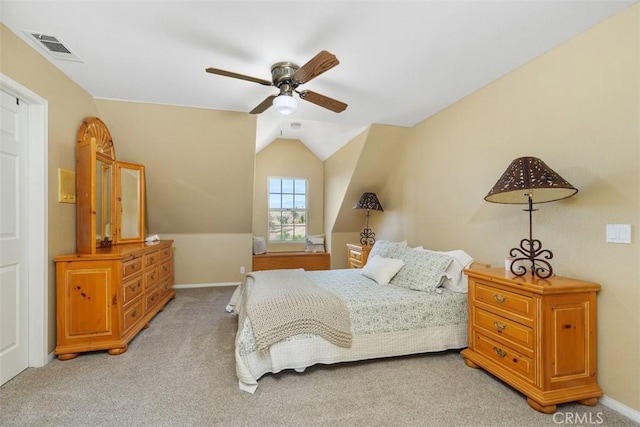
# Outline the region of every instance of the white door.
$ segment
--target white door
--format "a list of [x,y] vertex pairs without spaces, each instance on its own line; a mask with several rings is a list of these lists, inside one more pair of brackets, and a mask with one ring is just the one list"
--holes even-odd
[[0,385],[6,382],[28,367],[29,360],[28,345],[28,303],[28,211],[27,207],[28,193],[28,122],[27,105],[4,91],[0,91],[1,100],[0,105]]

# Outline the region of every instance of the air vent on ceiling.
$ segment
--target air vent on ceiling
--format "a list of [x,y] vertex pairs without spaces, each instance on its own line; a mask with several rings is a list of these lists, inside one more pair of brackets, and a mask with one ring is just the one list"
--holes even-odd
[[70,61],[83,62],[81,58],[67,46],[64,43],[59,37],[28,31],[24,32],[29,36],[44,50],[55,59],[68,60]]

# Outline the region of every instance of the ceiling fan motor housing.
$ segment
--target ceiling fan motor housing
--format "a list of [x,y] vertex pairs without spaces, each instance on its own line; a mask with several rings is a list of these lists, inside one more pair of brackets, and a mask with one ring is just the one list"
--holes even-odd
[[279,88],[284,84],[288,85],[288,88],[282,88],[289,92],[293,91],[298,85],[292,78],[294,74],[299,68],[299,66],[291,62],[278,62],[271,67],[272,80],[274,85]]

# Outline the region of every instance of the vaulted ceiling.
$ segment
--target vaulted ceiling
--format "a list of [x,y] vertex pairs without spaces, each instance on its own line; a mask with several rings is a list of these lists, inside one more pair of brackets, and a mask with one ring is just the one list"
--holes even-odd
[[[37,50],[94,97],[99,98],[248,112],[269,95],[277,94],[277,88],[207,73],[206,67],[214,67],[270,81],[270,66],[286,60],[302,65],[323,49],[335,54],[340,64],[300,87],[348,103],[346,111],[338,114],[302,100],[298,113],[285,119],[270,109],[258,116],[256,147],[258,151],[277,137],[301,139],[320,159],[325,159],[372,123],[411,127],[487,84],[629,6],[638,0],[520,1],[208,1],[21,1],[0,1],[0,21]],[[79,60],[56,59],[33,38],[32,33],[52,36],[62,42]]]

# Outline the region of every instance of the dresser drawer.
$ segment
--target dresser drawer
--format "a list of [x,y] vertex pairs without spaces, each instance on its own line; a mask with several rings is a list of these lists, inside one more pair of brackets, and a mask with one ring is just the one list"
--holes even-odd
[[491,285],[478,282],[475,287],[475,292],[473,297],[477,302],[485,304],[489,309],[494,308],[505,317],[516,320],[519,317],[533,323],[535,311],[534,299],[532,297],[511,292],[491,286]]
[[158,251],[154,251],[144,255],[144,263],[145,267],[148,267],[154,265],[159,261],[160,257],[160,252]]
[[144,274],[145,278],[145,285],[147,289],[151,288],[152,287],[159,282],[160,278],[158,267],[147,269],[146,269]]
[[533,329],[521,324],[476,307],[474,307],[473,316],[474,327],[480,329],[486,334],[496,339],[506,341],[508,345],[516,346],[520,349],[527,352],[529,356],[533,356],[534,342],[534,334]]
[[123,278],[127,278],[127,277],[139,272],[143,270],[142,257],[137,257],[123,263],[122,272]]
[[165,260],[169,258],[171,258],[172,252],[172,247],[170,246],[168,246],[161,249],[160,250],[160,261]]
[[145,297],[146,303],[146,309],[147,311],[159,302],[160,298],[159,286],[156,286],[150,290],[146,292],[146,299]]
[[123,284],[124,292],[123,290],[124,304],[126,305],[135,299],[142,294],[143,287],[142,284],[142,275],[139,275],[128,281]]
[[527,382],[534,383],[534,372],[535,374],[533,359],[523,355],[507,346],[505,346],[481,334],[476,332],[473,337],[473,344],[475,349],[479,354],[483,355],[503,367],[526,380]]
[[161,295],[163,295],[172,289],[173,285],[173,282],[171,278],[166,278],[160,283],[159,287],[159,291]]
[[129,307],[124,311],[124,330],[125,332],[133,326],[143,317],[144,313],[144,302],[141,298],[140,300]]
[[171,276],[171,269],[172,265],[171,260],[166,261],[161,263],[159,273],[160,271],[160,280],[164,280],[166,278]]

